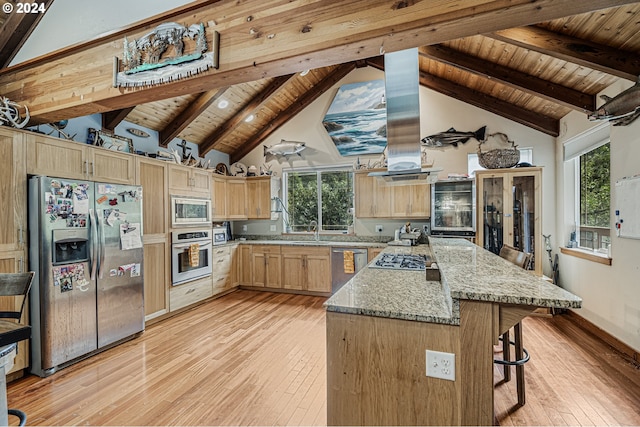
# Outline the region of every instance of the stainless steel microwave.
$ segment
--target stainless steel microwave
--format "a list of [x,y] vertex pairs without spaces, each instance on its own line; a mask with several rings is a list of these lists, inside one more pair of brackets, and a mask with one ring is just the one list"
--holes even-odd
[[211,226],[211,202],[209,199],[189,198],[185,197],[171,196],[171,217],[172,227],[207,226]]

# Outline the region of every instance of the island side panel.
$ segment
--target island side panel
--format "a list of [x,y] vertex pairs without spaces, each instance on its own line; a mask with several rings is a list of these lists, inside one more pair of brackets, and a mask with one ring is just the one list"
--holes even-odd
[[461,383],[458,357],[456,361],[456,382],[426,377],[426,349],[460,354],[460,328],[456,326],[332,312],[327,312],[327,425],[459,425],[461,421]]
[[456,373],[456,380],[461,379],[461,403],[462,407],[460,425],[493,425],[494,418],[493,383],[493,345],[497,340],[495,334],[498,314],[494,303],[465,300],[460,300],[460,345],[461,351],[458,355],[456,366],[460,371]]

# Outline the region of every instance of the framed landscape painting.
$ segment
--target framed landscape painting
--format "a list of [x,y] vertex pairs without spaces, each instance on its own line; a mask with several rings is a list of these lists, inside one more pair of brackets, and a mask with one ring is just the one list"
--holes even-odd
[[386,133],[386,108],[384,80],[375,80],[373,81],[354,83],[341,86],[333,100],[323,120],[324,127],[334,143],[341,156],[350,156],[382,153],[387,145]]

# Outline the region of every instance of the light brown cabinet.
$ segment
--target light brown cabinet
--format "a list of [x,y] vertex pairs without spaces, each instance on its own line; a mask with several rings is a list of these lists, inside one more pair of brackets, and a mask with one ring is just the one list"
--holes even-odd
[[282,288],[284,289],[326,293],[331,293],[331,266],[330,247],[294,246],[289,246],[283,245],[281,249],[282,259],[282,269],[284,273],[282,279]]
[[430,216],[430,184],[424,182],[420,183],[400,185],[391,187],[392,197],[392,208],[391,217],[398,218],[426,218]]
[[355,213],[357,218],[386,218],[391,216],[391,187],[386,185],[384,182],[374,177],[368,177],[368,171],[355,172]]
[[233,256],[238,245],[227,245],[223,246],[213,246],[212,263],[213,294],[215,295],[231,289],[233,285],[233,279],[232,270]]
[[247,215],[249,219],[270,219],[271,215],[270,209],[271,193],[271,178],[267,176],[268,177],[250,177],[246,179],[246,193]]
[[368,248],[368,262],[371,262],[377,255],[381,253],[384,249],[383,247],[378,247],[380,248]]
[[27,148],[27,173],[37,175],[44,175],[63,178],[127,184],[133,184],[135,180],[135,156],[71,141],[65,141],[37,134],[25,134]]
[[246,244],[240,244],[238,248],[237,258],[238,262],[237,267],[237,281],[239,285],[251,286],[252,282],[252,245]]
[[542,170],[539,166],[525,168],[484,170],[476,172],[476,191],[478,205],[477,212],[477,233],[476,238],[477,244],[492,252],[498,254],[503,244],[508,244],[522,251],[532,253],[533,257],[532,267],[536,275],[542,275],[542,230],[541,218],[542,208],[541,204]]
[[282,269],[280,245],[254,245],[252,248],[252,286],[270,288],[280,288],[282,280]]
[[[0,273],[10,273],[23,272],[27,271],[26,263],[25,250],[0,252]],[[9,374],[23,370],[29,366],[29,339],[18,342],[17,352],[14,360],[14,364],[11,370],[6,373]],[[0,298],[0,310],[18,310],[21,302],[21,298],[4,296]],[[21,323],[25,324],[29,324],[28,300],[24,308]],[[36,286],[35,281],[31,286]]]
[[231,177],[227,179],[226,187],[227,191],[226,205],[227,211],[227,219],[233,220],[236,219],[248,219],[246,203],[246,182],[245,178],[235,177]]
[[189,282],[176,286],[171,287],[170,294],[170,310],[172,312],[196,303],[213,296],[213,289],[211,277],[207,277],[202,279]]
[[141,157],[137,161],[136,184],[143,186],[143,202],[144,256],[144,290],[145,320],[148,321],[169,312],[169,293],[171,272],[170,268],[171,262],[168,211],[169,204],[167,167],[166,163]]
[[215,221],[223,221],[227,219],[227,210],[226,206],[227,202],[227,179],[223,176],[216,173],[212,174],[211,194],[212,208],[212,219]]
[[23,133],[0,128],[0,195],[2,199],[0,206],[0,251],[10,251],[21,250],[25,248],[27,236],[26,196],[27,190],[25,156],[25,147],[23,143]]
[[211,184],[212,186],[211,174],[207,170],[175,164],[170,164],[168,172],[169,180],[169,191],[171,195],[191,196],[211,198]]

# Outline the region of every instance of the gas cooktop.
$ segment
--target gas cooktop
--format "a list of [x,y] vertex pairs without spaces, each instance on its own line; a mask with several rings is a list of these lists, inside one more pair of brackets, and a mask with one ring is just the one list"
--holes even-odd
[[384,254],[369,267],[388,269],[418,270],[425,270],[427,261],[430,257],[423,255],[399,254]]

